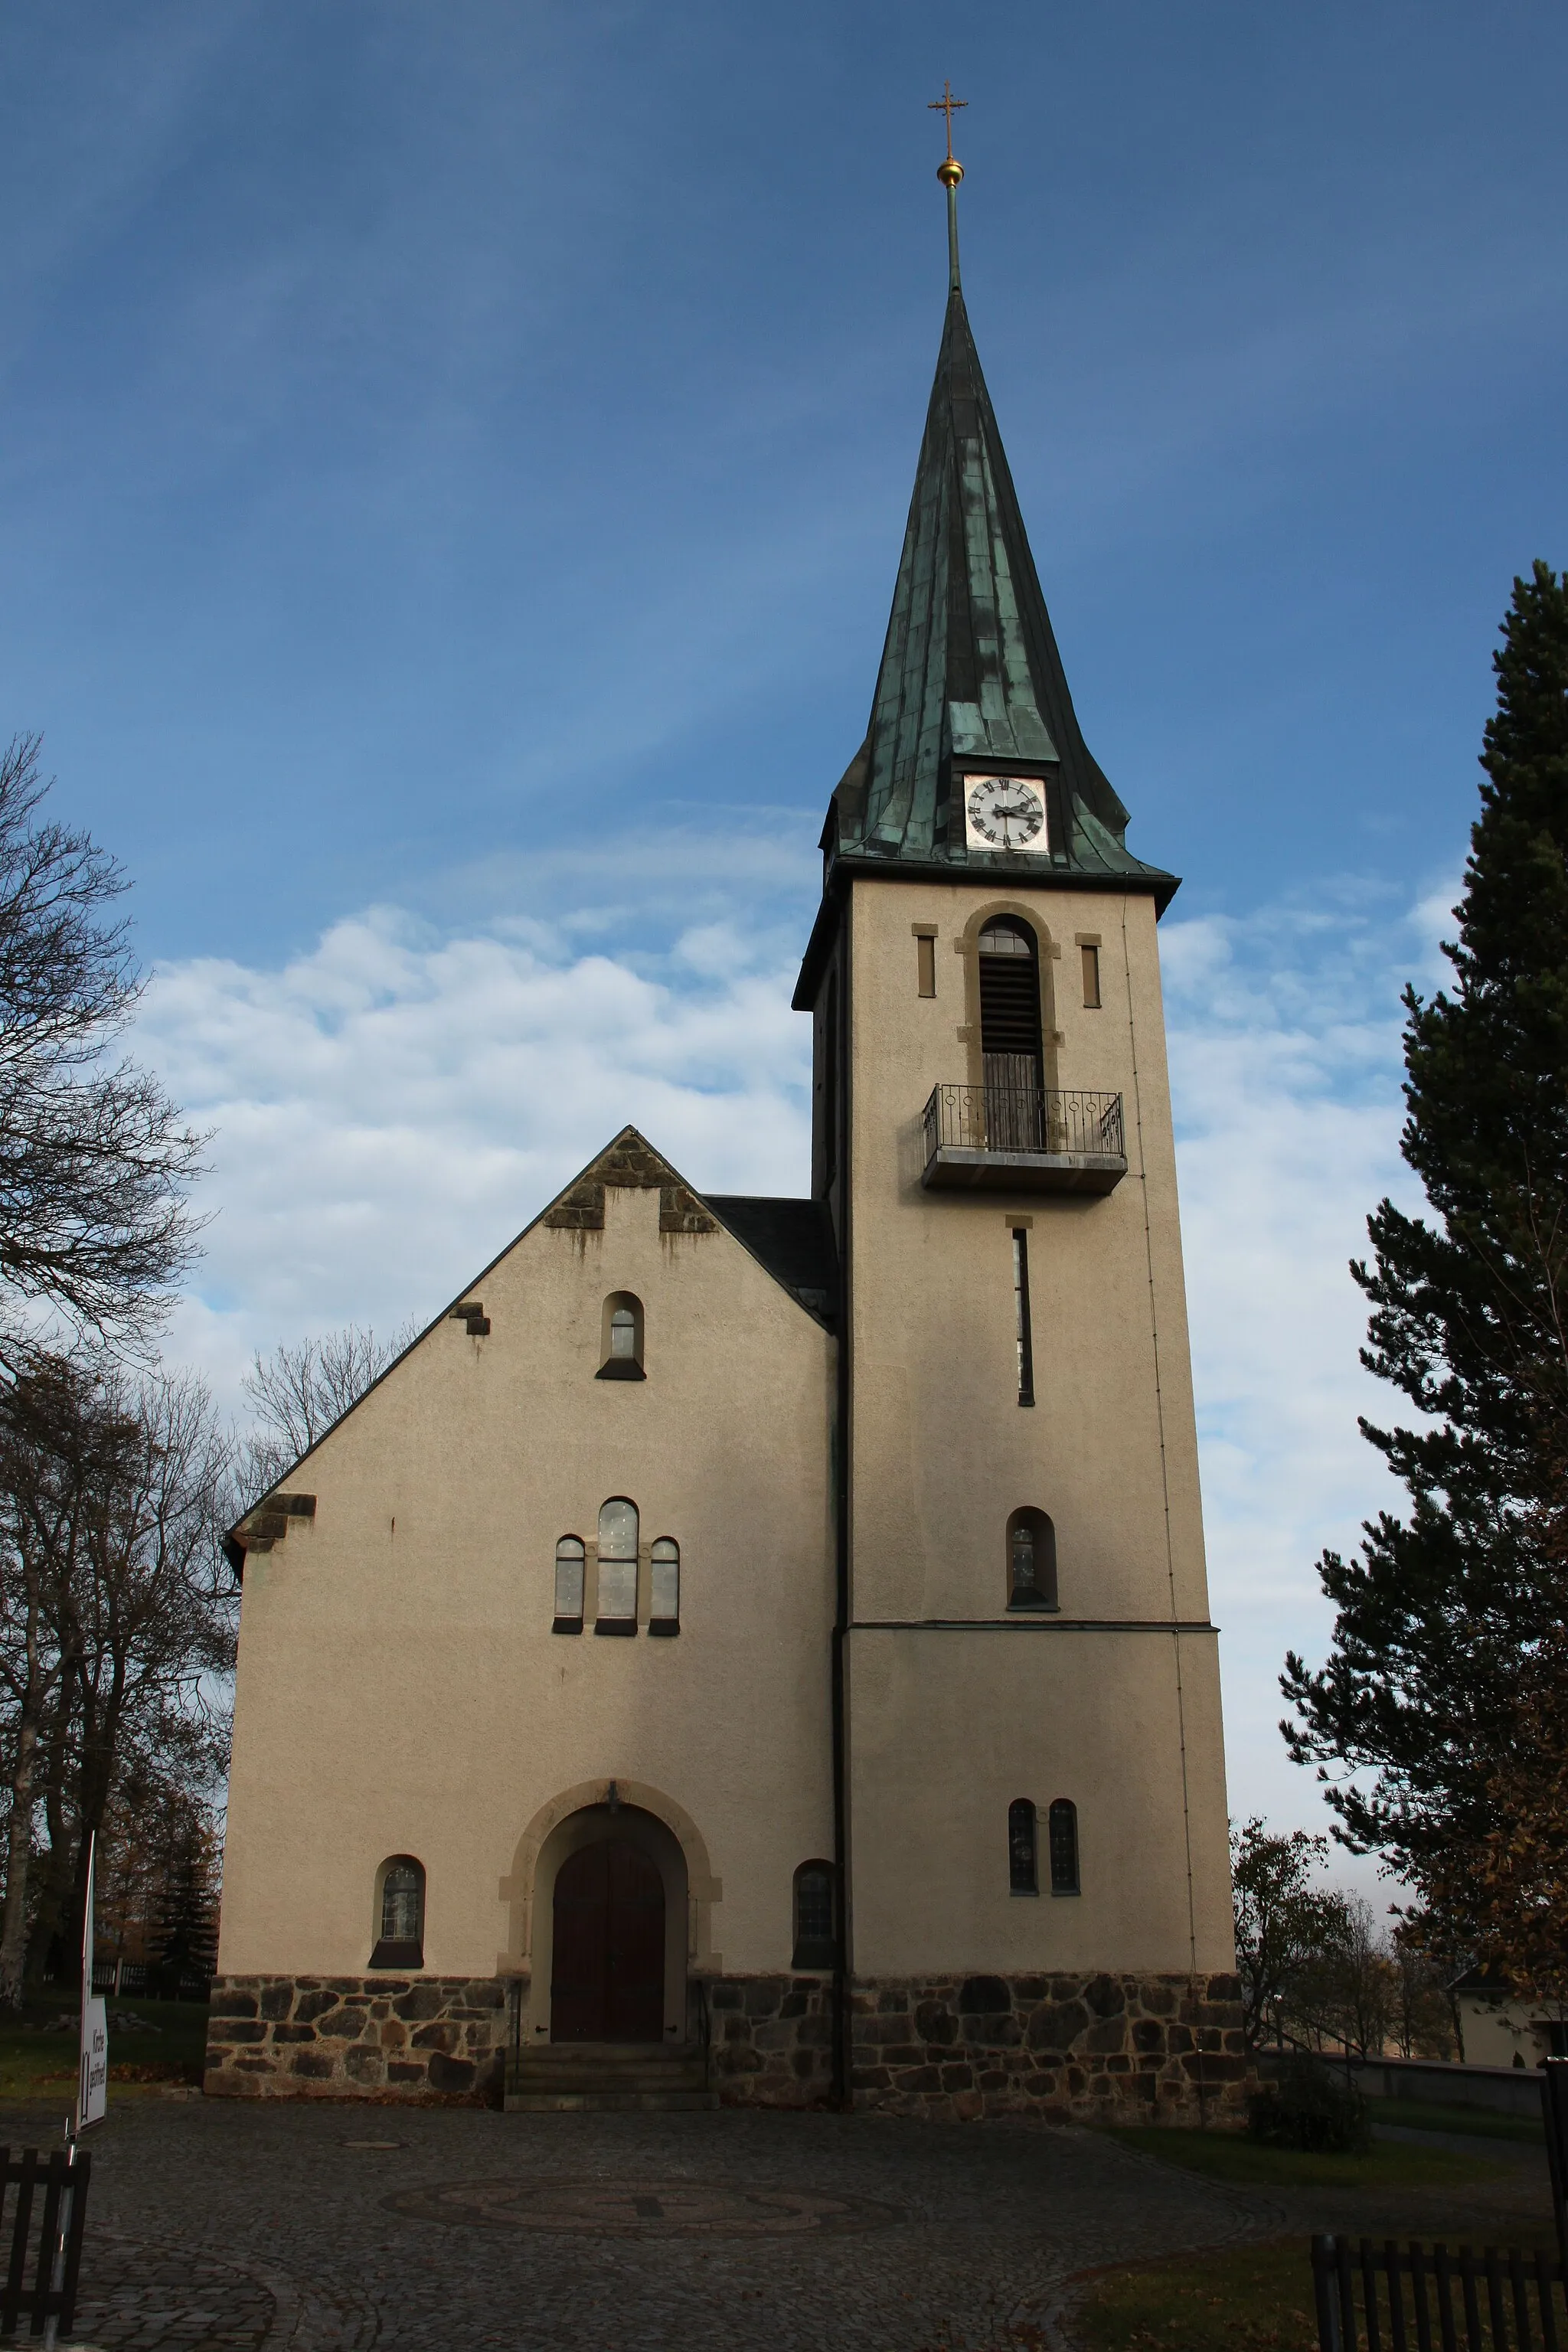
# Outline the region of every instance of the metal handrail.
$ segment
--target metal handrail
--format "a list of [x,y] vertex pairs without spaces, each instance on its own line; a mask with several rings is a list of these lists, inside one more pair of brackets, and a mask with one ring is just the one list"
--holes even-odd
[[927,1163],[942,1149],[1068,1157],[1098,1157],[1126,1160],[1121,1093],[938,1084],[928,1101],[923,1115]]

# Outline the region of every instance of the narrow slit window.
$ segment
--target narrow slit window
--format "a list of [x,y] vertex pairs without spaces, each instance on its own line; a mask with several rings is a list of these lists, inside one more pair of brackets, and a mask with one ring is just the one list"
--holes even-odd
[[1100,959],[1099,945],[1085,943],[1080,948],[1082,966],[1083,1001],[1085,1008],[1099,1009],[1101,1005]]
[[583,1539],[570,1535],[559,1538],[555,1551],[554,1572],[554,1612],[552,1631],[559,1633],[580,1633],[583,1626],[585,1549]]
[[805,1970],[826,1970],[836,1965],[836,1944],[833,1865],[825,1861],[814,1861],[802,1864],[795,1874],[792,1968]]
[[598,1520],[596,1633],[635,1634],[637,1627],[639,1520],[636,1505],[625,1497],[612,1497],[602,1506]]
[[1048,1814],[1048,1839],[1051,1894],[1074,1896],[1080,1892],[1078,1821],[1075,1803],[1060,1798],[1051,1803]]
[[423,1865],[410,1855],[391,1856],[379,1873],[378,1935],[367,1966],[373,1969],[411,1969],[423,1968],[423,1940],[426,1879]]
[[936,938],[934,932],[919,932],[916,937],[917,955],[917,992],[921,998],[934,999],[936,995]]
[[1037,1895],[1038,1891],[1037,1811],[1032,1801],[1020,1799],[1013,1801],[1008,1808],[1008,1847],[1010,1892],[1016,1895]]
[[1057,1551],[1054,1525],[1047,1514],[1032,1507],[1016,1510],[1007,1522],[1008,1609],[1013,1610],[1055,1610],[1058,1606]]
[[653,1635],[671,1636],[679,1633],[679,1594],[680,1563],[679,1544],[672,1538],[665,1538],[655,1540],[650,1552],[650,1604],[648,1632]]
[[1016,1317],[1017,1401],[1021,1407],[1033,1407],[1035,1403],[1033,1374],[1032,1337],[1026,1228],[1016,1227],[1012,1233],[1013,1269]]

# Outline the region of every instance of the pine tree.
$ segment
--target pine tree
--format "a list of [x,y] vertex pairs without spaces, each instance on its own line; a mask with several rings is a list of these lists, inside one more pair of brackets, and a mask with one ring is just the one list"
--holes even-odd
[[1498,709],[1486,727],[1481,798],[1450,957],[1457,982],[1427,1002],[1406,990],[1405,1158],[1424,1185],[1430,1218],[1408,1218],[1385,1199],[1369,1220],[1373,1263],[1351,1269],[1373,1306],[1363,1361],[1417,1409],[1422,1427],[1361,1428],[1410,1492],[1409,1514],[1367,1522],[1359,1559],[1324,1554],[1319,1574],[1337,1613],[1330,1660],[1315,1674],[1291,1653],[1281,1685],[1296,1717],[1280,1726],[1298,1761],[1316,1761],[1346,1843],[1384,1852],[1420,1888],[1447,1878],[1445,1857],[1488,1836],[1495,1822],[1497,1774],[1524,1736],[1517,1696],[1521,1666],[1561,1636],[1566,1590],[1558,1546],[1540,1540],[1568,1448],[1568,582],[1538,562],[1529,581],[1518,581],[1497,655]]
[[159,1928],[155,1957],[167,1998],[179,1998],[181,1986],[194,1979],[209,1979],[216,1965],[218,1934],[216,1891],[217,1862],[216,1843],[209,1829],[203,1822],[187,1831],[171,1859],[159,1911]]

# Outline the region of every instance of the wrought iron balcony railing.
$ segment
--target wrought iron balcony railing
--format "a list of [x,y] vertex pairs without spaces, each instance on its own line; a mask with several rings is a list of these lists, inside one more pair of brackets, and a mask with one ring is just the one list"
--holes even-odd
[[977,1186],[996,1189],[1110,1191],[1127,1171],[1121,1096],[1116,1093],[941,1084],[934,1088],[924,1110],[925,1164],[922,1181],[928,1188],[958,1189]]

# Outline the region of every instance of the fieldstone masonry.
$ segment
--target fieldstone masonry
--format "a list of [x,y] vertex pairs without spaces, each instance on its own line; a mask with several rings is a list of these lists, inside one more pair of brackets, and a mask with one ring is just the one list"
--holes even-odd
[[212,1989],[205,2089],[215,2095],[389,2097],[479,2103],[499,2097],[508,2014],[506,1986],[500,1979],[377,1976],[350,1978],[237,1976],[216,1979]]
[[[856,2107],[959,2120],[1033,2113],[1048,2120],[1241,2121],[1248,2083],[1237,1979],[1097,1975],[947,1976],[896,1982],[857,1982],[852,1992],[852,2090]],[[508,1987],[499,1979],[231,1977],[214,1983],[205,2088],[217,2096],[337,2096],[471,2103],[497,2101],[509,2029]],[[712,2081],[724,2105],[810,2109],[826,2104],[832,2084],[832,1984],[826,1976],[721,1979],[706,1987]]]
[[1053,2120],[1191,2123],[1243,2120],[1248,2080],[1237,1978],[1097,1974],[940,1977],[855,1989],[852,2083],[856,2105],[897,2114],[945,2116],[960,2120],[1031,2113]]

